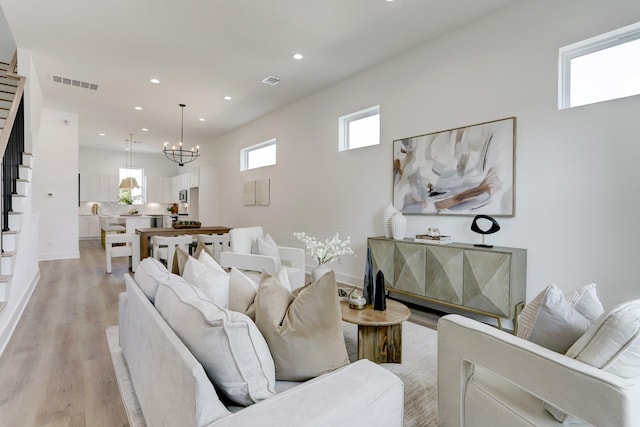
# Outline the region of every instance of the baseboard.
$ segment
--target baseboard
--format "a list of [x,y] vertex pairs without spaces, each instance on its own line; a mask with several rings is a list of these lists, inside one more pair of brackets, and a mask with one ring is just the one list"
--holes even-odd
[[27,290],[23,295],[22,299],[18,303],[14,309],[13,313],[9,314],[9,320],[4,330],[0,331],[0,358],[4,351],[28,303],[35,288],[41,277],[39,268],[38,267]]
[[44,253],[40,252],[39,261],[48,261],[66,259],[75,259],[80,258],[80,254],[79,249],[78,251],[66,252],[62,252],[54,253],[56,252],[48,253]]

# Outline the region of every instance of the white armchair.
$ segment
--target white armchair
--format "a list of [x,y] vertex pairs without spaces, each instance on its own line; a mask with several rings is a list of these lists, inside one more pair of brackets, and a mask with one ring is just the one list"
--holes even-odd
[[282,267],[287,274],[292,290],[303,286],[305,281],[305,259],[304,250],[300,248],[278,246],[279,262],[276,256],[256,254],[255,246],[258,237],[263,237],[263,229],[259,226],[244,228],[235,228],[229,231],[230,247],[230,251],[224,251],[220,253],[220,264],[224,267],[234,267],[240,270],[260,272],[263,270],[272,275],[277,274]]
[[438,400],[440,425],[444,427],[473,426],[511,427],[524,426],[562,426],[542,406],[546,402],[586,422],[583,425],[627,427],[640,426],[640,378],[625,379],[468,318],[456,315],[446,315],[438,321]]

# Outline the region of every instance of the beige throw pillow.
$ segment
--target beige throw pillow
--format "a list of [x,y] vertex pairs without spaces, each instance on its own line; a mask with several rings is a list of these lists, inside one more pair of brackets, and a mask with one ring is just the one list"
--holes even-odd
[[266,342],[253,322],[243,314],[225,310],[213,303],[197,289],[179,277],[174,275],[174,280],[162,282],[158,289],[156,300],[156,308],[183,343],[202,365],[216,389],[237,404],[247,406],[275,395],[275,377],[273,360]]
[[245,314],[255,321],[255,307],[254,303],[258,288],[258,284],[248,277],[239,270],[235,268],[231,268],[229,284],[229,309],[238,312]]
[[273,357],[278,380],[303,381],[326,373],[349,363],[342,327],[341,311],[337,295],[337,286],[332,272],[315,282],[302,288],[295,297],[273,277],[265,273],[259,287],[256,299],[256,324],[267,341]]

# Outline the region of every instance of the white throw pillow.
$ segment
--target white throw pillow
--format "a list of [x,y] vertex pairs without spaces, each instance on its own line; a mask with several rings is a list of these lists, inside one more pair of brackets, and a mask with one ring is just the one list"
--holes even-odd
[[170,283],[165,281],[159,285],[156,300],[156,308],[189,350],[202,365],[215,387],[228,398],[239,405],[247,406],[275,395],[275,370],[273,361],[266,342],[254,323],[243,314],[223,309],[206,298],[200,291],[183,280],[175,280]]
[[226,272],[213,257],[205,250],[201,250],[197,258],[198,260],[214,270],[221,272],[226,274]]
[[164,265],[157,260],[151,257],[144,258],[138,266],[134,275],[134,279],[140,288],[153,305],[156,294],[160,281],[167,279],[169,277],[170,273]]
[[[223,270],[221,271],[211,267],[209,264],[200,261],[190,256],[185,264],[182,276],[186,281],[202,291],[212,302],[225,309],[229,307],[229,298],[230,276]],[[200,256],[204,255],[209,256],[203,251]]]
[[256,249],[255,253],[259,255],[269,256],[275,259],[276,271],[281,271],[281,261],[280,254],[278,246],[270,234],[267,233],[264,237],[261,236],[256,239]]
[[239,270],[235,268],[231,268],[229,284],[229,309],[238,312],[245,314],[253,320],[255,319],[255,307],[254,302],[258,288],[258,284],[244,274]]
[[564,354],[579,337],[591,326],[591,322],[569,304],[561,290],[552,283],[525,307],[521,315],[517,333],[519,337],[523,338],[560,353]]

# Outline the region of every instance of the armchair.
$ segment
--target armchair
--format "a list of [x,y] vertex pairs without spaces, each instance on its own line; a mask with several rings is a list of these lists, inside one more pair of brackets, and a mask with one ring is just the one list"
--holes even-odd
[[468,318],[456,315],[446,315],[438,321],[438,400],[440,425],[444,427],[457,426],[562,426],[542,406],[546,402],[584,421],[584,425],[629,427],[640,425],[640,378],[625,379]]
[[256,242],[259,237],[263,237],[263,229],[259,226],[245,228],[235,228],[229,231],[230,247],[230,251],[224,251],[220,253],[220,264],[224,267],[234,267],[240,270],[260,272],[263,270],[272,275],[277,274],[282,267],[287,274],[292,290],[303,286],[305,281],[305,259],[304,250],[300,248],[277,246],[278,256],[256,254]]

